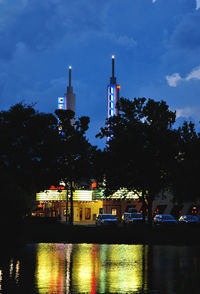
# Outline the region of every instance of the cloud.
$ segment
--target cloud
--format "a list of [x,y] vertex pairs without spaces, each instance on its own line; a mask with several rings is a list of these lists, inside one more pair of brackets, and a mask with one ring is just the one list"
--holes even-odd
[[71,33],[78,39],[83,33],[92,31],[95,32],[101,31],[102,25],[104,21],[106,5],[100,5],[99,1],[94,0],[92,5],[86,1],[79,0],[75,1],[67,2],[59,0],[50,0],[46,1],[36,0],[32,1],[22,0],[13,0],[12,4],[8,4],[7,1],[0,2],[0,59],[4,59],[7,60],[12,59],[17,49],[16,47],[18,43],[22,43],[34,52],[39,52],[44,51],[49,48],[54,47],[65,38],[71,41]]
[[131,37],[125,36],[126,35],[122,36],[118,37],[118,38],[114,36],[114,39],[116,43],[127,48],[128,49],[135,48],[137,46],[137,42]]
[[[197,10],[192,13],[188,13],[183,17],[181,22],[177,25],[171,36],[170,41],[171,45],[176,48],[186,49],[190,49],[195,50],[195,49],[199,50],[200,46],[200,29],[199,31],[200,23],[200,15],[199,10]],[[196,10],[200,8],[200,0],[199,0],[198,5],[196,6]]]
[[187,81],[192,80],[190,79],[195,79],[200,80],[200,66],[196,68],[191,71],[191,73],[189,73],[185,79]]
[[182,125],[184,121],[192,121],[196,126],[199,130],[199,123],[200,117],[199,112],[200,114],[200,108],[199,106],[195,106],[191,107],[189,106],[187,106],[183,108],[176,109],[176,124],[181,125]]
[[178,109],[176,111],[176,117],[178,118],[183,117],[187,118],[191,116],[195,111],[196,113],[195,107],[194,109],[190,107],[184,107],[186,108]]
[[181,77],[179,73],[175,73],[171,75],[167,75],[166,78],[167,81],[169,86],[172,87],[176,87],[179,82],[182,81],[199,80],[200,80],[200,66],[199,66],[195,68],[185,77],[186,78]]
[[158,0],[152,0],[152,3],[154,3]]
[[125,50],[130,50],[136,48],[138,44],[136,40],[132,37],[130,37],[126,35],[119,35],[117,32],[115,33],[104,31],[95,32],[93,31],[89,31],[91,32],[86,32],[80,35],[82,36],[76,41],[85,45],[86,44],[98,42],[107,43],[105,44],[110,45],[115,48],[122,48]]
[[181,80],[182,80],[182,79],[179,73],[175,73],[170,76],[168,75],[167,74],[166,79],[167,81],[169,86],[172,87],[176,87],[178,82]]
[[200,0],[196,0],[196,9],[198,10],[200,7]]

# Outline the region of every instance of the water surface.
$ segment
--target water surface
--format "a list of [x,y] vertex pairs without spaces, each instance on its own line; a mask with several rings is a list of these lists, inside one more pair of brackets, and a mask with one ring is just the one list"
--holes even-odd
[[200,280],[200,251],[198,246],[161,246],[139,245],[131,245],[83,244],[38,243],[40,244],[30,244],[14,250],[10,256],[4,256],[0,261],[0,293],[10,294],[23,293],[51,294],[58,293],[60,294],[67,293],[160,293],[167,294],[200,293],[198,284]]

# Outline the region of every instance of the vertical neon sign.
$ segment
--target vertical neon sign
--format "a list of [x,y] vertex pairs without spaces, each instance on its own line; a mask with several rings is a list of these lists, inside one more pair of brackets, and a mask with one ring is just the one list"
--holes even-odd
[[112,85],[110,85],[110,92],[109,99],[110,97],[109,102],[109,117],[113,117],[114,115],[114,103],[115,105],[114,100],[114,86]]
[[[65,98],[63,97],[58,97],[58,109],[63,110],[65,110],[66,109],[65,104]],[[59,118],[58,121],[58,125],[59,133],[62,134],[63,134],[62,129],[62,124]]]
[[107,118],[108,118],[119,115],[118,114],[117,103],[119,99],[119,94],[120,84],[119,86],[116,82],[116,78],[114,73],[115,67],[115,58],[113,54],[112,59],[112,75],[110,79],[110,83],[107,88]]
[[62,109],[65,110],[65,98],[63,97],[58,97],[58,109]]

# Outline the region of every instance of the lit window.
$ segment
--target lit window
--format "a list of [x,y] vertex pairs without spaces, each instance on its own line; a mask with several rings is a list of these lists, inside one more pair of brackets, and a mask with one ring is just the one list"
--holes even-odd
[[117,215],[117,209],[113,209],[111,210],[112,214],[113,215]]

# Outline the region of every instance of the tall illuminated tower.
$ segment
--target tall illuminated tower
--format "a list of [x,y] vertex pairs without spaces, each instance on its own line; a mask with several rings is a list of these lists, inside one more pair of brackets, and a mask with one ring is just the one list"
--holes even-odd
[[112,56],[112,75],[110,79],[110,83],[107,87],[107,118],[113,117],[114,115],[117,116],[118,114],[117,103],[119,99],[119,95],[120,85],[119,86],[116,82],[115,72],[114,74],[115,66],[115,58],[116,57]]
[[71,85],[71,73],[72,69],[70,65],[69,68],[69,86],[67,88],[67,93],[65,94],[66,108],[68,110],[72,110],[75,114],[76,104],[76,96],[73,92],[73,87]]
[[[73,92],[73,87],[71,85],[71,74],[72,68],[73,67],[69,66],[69,86],[67,86],[67,92],[64,97],[58,97],[58,109],[68,110],[72,110],[74,113],[75,115],[76,105],[76,96]],[[62,133],[62,123],[59,119],[58,121],[58,125],[59,133],[63,134]],[[72,119],[71,122],[71,124],[74,124],[74,119]]]
[[72,110],[75,114],[76,106],[76,96],[73,92],[73,87],[71,85],[71,73],[72,69],[70,65],[69,67],[69,86],[67,86],[67,92],[64,97],[58,97],[58,109],[68,110]]

